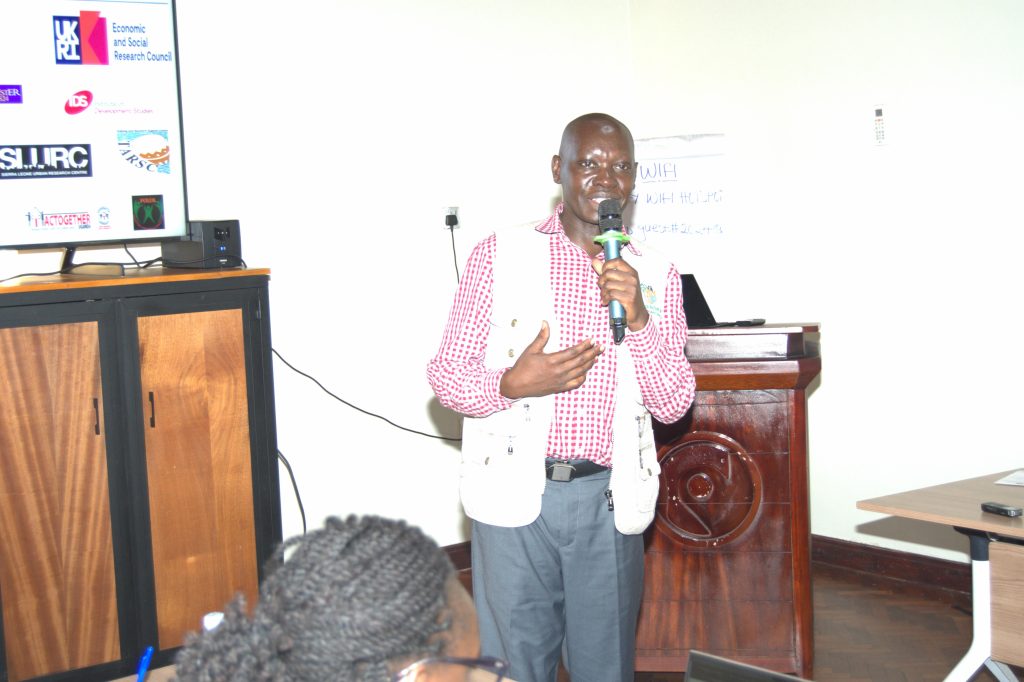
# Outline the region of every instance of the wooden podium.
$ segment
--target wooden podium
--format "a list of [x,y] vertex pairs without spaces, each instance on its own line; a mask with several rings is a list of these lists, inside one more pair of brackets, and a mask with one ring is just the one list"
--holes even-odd
[[655,519],[646,535],[645,587],[638,629],[636,669],[640,671],[684,671],[690,648],[811,678],[813,645],[805,389],[821,370],[817,325],[769,325],[760,327],[691,330],[687,351],[698,381],[694,407],[684,419],[670,426],[656,425],[662,471],[662,486]]

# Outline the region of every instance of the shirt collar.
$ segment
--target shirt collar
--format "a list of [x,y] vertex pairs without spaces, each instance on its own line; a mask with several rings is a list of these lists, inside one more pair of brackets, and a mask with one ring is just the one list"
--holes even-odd
[[[547,234],[561,234],[565,236],[564,229],[560,220],[560,216],[564,209],[564,202],[560,201],[556,206],[552,215],[547,219],[538,225],[535,229],[539,232]],[[638,256],[642,255],[641,251],[636,247],[633,241],[629,241],[624,247],[632,253]],[[630,229],[623,229],[627,234],[631,234]]]

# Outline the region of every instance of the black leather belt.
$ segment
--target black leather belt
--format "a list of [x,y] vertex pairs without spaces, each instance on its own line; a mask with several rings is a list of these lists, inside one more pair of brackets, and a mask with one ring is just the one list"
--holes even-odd
[[609,471],[608,467],[601,466],[590,460],[561,460],[553,458],[546,458],[546,475],[549,480],[560,482],[566,482],[594,474]]

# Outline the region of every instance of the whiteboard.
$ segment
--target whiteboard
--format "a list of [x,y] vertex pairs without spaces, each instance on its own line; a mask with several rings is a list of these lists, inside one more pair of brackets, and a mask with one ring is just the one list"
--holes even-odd
[[642,250],[647,245],[668,257],[683,272],[692,272],[690,265],[709,249],[717,251],[724,247],[730,233],[727,217],[728,202],[728,170],[724,134],[710,133],[635,140],[637,175],[630,208],[626,215],[626,223],[631,226],[631,237]]

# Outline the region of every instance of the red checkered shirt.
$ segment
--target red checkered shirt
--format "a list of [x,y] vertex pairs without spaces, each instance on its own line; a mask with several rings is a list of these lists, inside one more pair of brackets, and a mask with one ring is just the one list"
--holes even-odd
[[[565,459],[588,459],[605,466],[611,465],[612,430],[616,361],[607,307],[601,305],[598,277],[591,264],[591,257],[565,235],[559,216],[563,207],[560,203],[553,215],[534,229],[550,236],[550,276],[561,339],[550,338],[546,351],[559,350],[589,338],[603,345],[606,351],[599,356],[581,387],[554,395],[554,417],[548,437],[547,456]],[[427,377],[442,404],[469,417],[482,417],[509,407],[513,402],[500,394],[499,385],[506,368],[491,368],[483,365],[489,333],[492,304],[492,283],[496,238],[493,234],[475,246],[460,282],[438,353],[428,365]],[[685,415],[694,397],[695,385],[694,375],[684,353],[687,331],[682,305],[681,279],[675,267],[669,266],[662,289],[662,318],[651,317],[645,328],[637,332],[627,331],[623,344],[628,346],[634,360],[638,382],[645,406],[657,420],[670,424]],[[631,243],[625,247],[640,255]]]

